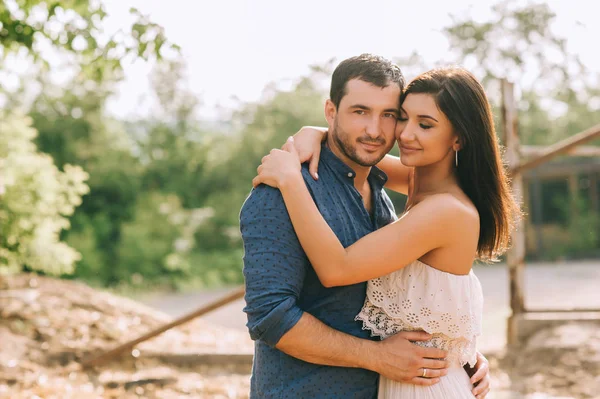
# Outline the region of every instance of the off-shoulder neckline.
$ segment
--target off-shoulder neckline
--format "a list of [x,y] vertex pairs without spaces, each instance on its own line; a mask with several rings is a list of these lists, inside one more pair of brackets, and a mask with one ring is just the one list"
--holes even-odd
[[460,277],[468,277],[474,274],[472,267],[468,274],[457,274],[449,272],[436,268],[417,259],[411,263],[417,263],[421,265],[426,267],[451,276]]

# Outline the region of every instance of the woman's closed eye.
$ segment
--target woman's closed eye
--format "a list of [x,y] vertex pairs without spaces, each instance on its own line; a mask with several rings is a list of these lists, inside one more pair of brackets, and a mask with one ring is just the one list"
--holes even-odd
[[421,123],[419,125],[422,129],[426,130],[432,128],[433,126]]

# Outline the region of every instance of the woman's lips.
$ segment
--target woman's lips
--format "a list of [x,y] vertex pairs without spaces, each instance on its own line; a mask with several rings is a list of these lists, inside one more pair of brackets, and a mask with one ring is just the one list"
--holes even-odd
[[401,144],[400,149],[403,152],[410,153],[415,152],[421,150],[418,148],[406,146],[402,146]]

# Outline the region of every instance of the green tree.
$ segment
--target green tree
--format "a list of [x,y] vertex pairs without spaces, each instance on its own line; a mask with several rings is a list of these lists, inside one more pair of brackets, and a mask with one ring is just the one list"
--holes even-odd
[[122,71],[122,61],[128,54],[147,60],[161,57],[165,48],[179,49],[168,42],[162,27],[150,21],[136,9],[132,8],[131,12],[136,20],[128,29],[113,33],[110,37],[106,38],[106,34],[103,30],[103,20],[107,15],[101,2],[86,0],[5,0],[0,3],[0,59],[23,50],[30,55],[33,61],[48,67],[48,53],[41,50],[49,47],[65,56],[71,57],[78,65],[82,74],[96,82],[104,81],[112,75]]
[[31,126],[31,121],[23,116],[2,114],[0,116],[0,204],[0,273],[21,271],[22,268],[52,274],[72,273],[76,262],[80,259],[80,253],[59,240],[61,231],[69,227],[68,217],[81,202],[81,196],[89,191],[85,181],[88,176],[80,167],[66,164],[62,172],[55,166],[51,157],[38,151],[33,141],[37,133]]
[[324,125],[323,105],[326,96],[320,82],[323,78],[330,79],[326,66],[322,68],[315,67],[310,75],[300,78],[295,87],[288,91],[278,89],[276,85],[272,85],[265,93],[266,100],[260,103],[248,103],[234,113],[232,125],[240,129],[219,140],[215,139],[207,142],[211,154],[216,156],[208,165],[206,171],[210,184],[205,186],[207,193],[203,206],[214,210],[214,215],[201,226],[196,234],[198,249],[195,253],[196,263],[203,266],[200,271],[204,281],[215,283],[219,281],[238,282],[242,280],[241,267],[242,245],[239,233],[239,211],[251,188],[251,182],[262,157],[275,147],[279,147],[303,125]]
[[127,124],[128,132],[134,141],[139,162],[143,167],[141,182],[142,190],[155,191],[176,194],[181,200],[185,208],[196,208],[203,204],[210,189],[209,184],[211,179],[207,172],[211,149],[211,142],[218,139],[218,134],[202,128],[195,114],[199,103],[197,97],[186,88],[185,65],[179,60],[159,64],[152,75],[152,86],[159,105],[150,118]]
[[[0,2],[0,60],[16,57],[37,65],[34,79],[21,79],[21,90],[16,93],[9,93],[0,88],[0,95],[8,96],[7,108],[14,110],[23,107],[30,110],[34,126],[40,132],[36,141],[41,151],[51,155],[44,158],[50,169],[55,168],[52,158],[67,177],[73,175],[71,164],[83,166],[91,175],[89,181],[91,192],[71,219],[74,228],[70,236],[64,229],[59,237],[55,230],[47,230],[49,243],[60,237],[81,248],[86,258],[80,262],[82,276],[98,275],[99,270],[109,270],[104,282],[116,280],[117,255],[122,223],[132,219],[138,193],[140,168],[132,152],[133,146],[121,124],[104,116],[104,103],[122,77],[123,59],[160,60],[170,50],[178,51],[178,47],[168,42],[163,29],[136,10],[131,10],[135,20],[132,25],[108,34],[102,30],[106,14],[101,2],[85,0],[44,1],[40,0],[7,0]],[[49,72],[57,66],[48,60],[56,56],[67,63],[72,80],[62,88],[52,84]],[[41,84],[40,94],[31,107],[19,101],[31,81]],[[61,273],[72,272],[72,256],[65,254],[65,262],[71,266],[53,269]],[[41,196],[49,188],[38,181]],[[32,217],[41,210],[34,208],[30,210]],[[4,113],[3,118],[11,118],[10,113]],[[0,69],[6,65],[0,62]],[[16,186],[24,183],[17,181]]]
[[580,131],[597,123],[598,107],[592,106],[600,100],[598,83],[581,62],[578,56],[568,51],[566,39],[555,34],[552,28],[556,17],[555,13],[546,3],[533,3],[522,5],[509,1],[502,1],[492,8],[493,14],[489,20],[480,22],[473,20],[470,16],[454,17],[452,24],[443,30],[456,54],[454,61],[464,65],[481,78],[492,98],[499,99],[499,79],[504,78],[515,83],[521,94],[520,107],[520,133],[523,144],[550,144]]
[[[78,265],[76,276],[88,279],[97,279],[105,283],[115,283],[118,264],[118,247],[122,223],[132,219],[139,192],[141,168],[137,159],[133,156],[134,144],[129,138],[122,123],[106,116],[103,110],[104,94],[84,91],[82,97],[77,82],[71,82],[58,92],[63,96],[42,95],[35,100],[29,112],[39,133],[37,142],[41,150],[51,155],[60,169],[66,164],[75,164],[84,168],[90,175],[89,181],[90,193],[84,197],[83,202],[71,218],[72,227],[70,231],[63,233],[63,238],[85,255]],[[45,84],[51,88],[50,82]]]
[[194,234],[197,230],[211,215],[212,211],[208,209],[186,209],[182,207],[179,197],[172,194],[164,194],[157,192],[148,192],[139,197],[139,201],[136,207],[135,217],[132,221],[124,223],[119,248],[119,267],[117,271],[118,281],[130,283],[143,280],[147,284],[170,284],[174,287],[198,274],[192,259],[192,255],[196,245]]

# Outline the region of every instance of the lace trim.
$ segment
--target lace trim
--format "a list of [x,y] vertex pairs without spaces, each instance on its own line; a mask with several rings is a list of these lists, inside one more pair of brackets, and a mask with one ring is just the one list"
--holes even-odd
[[402,324],[402,329],[423,330],[429,333],[440,333],[452,338],[464,338],[469,340],[481,334],[481,320],[483,296],[479,282],[473,274],[462,276],[457,276],[434,269],[418,261],[389,275],[374,279],[369,281],[367,289],[367,303],[380,308],[388,318],[394,320],[394,324]]
[[[356,321],[362,321],[363,325],[362,330],[371,330],[371,336],[377,336],[383,339],[402,331],[411,331],[422,330],[422,328],[413,326],[406,323],[400,318],[392,318],[381,308],[374,305],[367,299],[361,311],[355,318]],[[414,343],[420,346],[438,348],[448,351],[447,361],[459,363],[461,367],[468,363],[470,367],[474,367],[477,361],[476,356],[476,341],[475,337],[468,339],[463,337],[457,338],[452,338],[442,333],[425,330],[433,335],[432,339],[428,341],[418,341]]]

